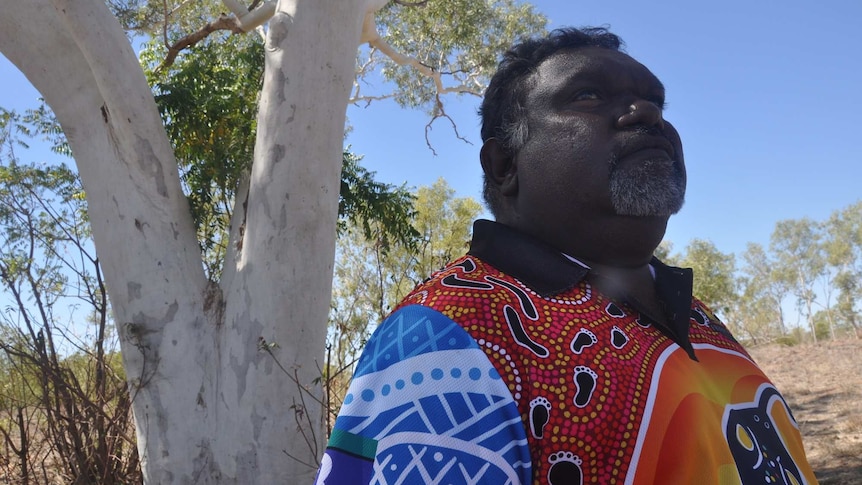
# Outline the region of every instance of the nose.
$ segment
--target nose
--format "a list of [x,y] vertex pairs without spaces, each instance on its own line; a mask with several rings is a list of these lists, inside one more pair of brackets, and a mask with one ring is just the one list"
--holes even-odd
[[622,129],[637,126],[653,127],[664,128],[664,122],[661,108],[654,103],[643,99],[639,99],[632,102],[628,107],[627,112],[619,117],[616,124],[618,128]]

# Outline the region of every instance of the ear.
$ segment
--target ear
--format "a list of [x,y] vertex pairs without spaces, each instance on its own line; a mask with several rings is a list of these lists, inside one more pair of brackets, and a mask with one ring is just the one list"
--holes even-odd
[[486,176],[491,183],[499,188],[501,195],[506,196],[512,196],[517,194],[518,190],[517,165],[514,155],[508,154],[499,141],[495,138],[490,138],[484,142],[480,152],[480,159],[483,170]]

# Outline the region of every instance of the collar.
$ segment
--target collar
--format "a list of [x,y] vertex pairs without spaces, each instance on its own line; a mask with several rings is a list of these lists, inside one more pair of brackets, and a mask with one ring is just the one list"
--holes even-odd
[[481,219],[474,222],[472,242],[468,254],[476,256],[507,274],[513,276],[544,297],[550,297],[571,289],[580,283],[590,270],[586,267],[568,258],[558,250],[543,242],[513,229],[506,225]]
[[[472,242],[468,253],[479,258],[503,272],[516,278],[543,297],[552,297],[575,287],[586,277],[590,270],[577,260],[568,257],[552,246],[500,223],[481,219],[474,222]],[[694,354],[689,339],[689,331],[692,297],[693,274],[691,269],[672,267],[653,257],[651,264],[654,270],[656,290],[672,327],[671,332],[659,326],[663,332],[674,340],[694,359]],[[637,302],[628,302],[637,307]]]

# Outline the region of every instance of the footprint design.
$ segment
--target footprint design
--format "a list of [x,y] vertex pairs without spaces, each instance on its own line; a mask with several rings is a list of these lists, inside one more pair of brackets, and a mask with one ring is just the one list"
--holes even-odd
[[691,318],[695,320],[699,325],[706,326],[710,324],[708,317],[698,308],[693,308],[691,312]]
[[581,467],[582,461],[580,457],[570,452],[561,451],[551,455],[548,459],[551,466],[548,472],[548,481],[549,485],[583,485],[583,475]]
[[543,431],[549,420],[551,408],[551,403],[545,398],[540,396],[533,399],[530,403],[530,419],[529,419],[531,434],[538,439],[543,439]]
[[596,386],[597,374],[591,369],[585,366],[576,366],[575,369],[574,380],[577,390],[574,400],[574,404],[579,408],[585,407],[590,401]]
[[575,336],[570,345],[571,350],[576,354],[580,354],[585,349],[597,343],[597,338],[594,333],[587,329],[581,328]]
[[615,304],[616,303],[610,302],[606,307],[606,312],[611,316],[615,318],[621,318],[626,315],[624,311]]
[[611,342],[613,346],[617,349],[622,349],[629,341],[629,337],[617,326],[613,326],[611,333]]

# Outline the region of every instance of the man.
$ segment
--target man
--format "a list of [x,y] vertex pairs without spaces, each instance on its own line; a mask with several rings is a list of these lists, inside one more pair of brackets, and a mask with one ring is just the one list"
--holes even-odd
[[683,206],[686,177],[680,138],[673,126],[663,119],[664,87],[648,69],[620,51],[620,39],[603,29],[567,29],[514,46],[503,58],[481,106],[483,146],[480,157],[485,176],[485,198],[497,222],[476,221],[470,252],[420,284],[378,328],[366,347],[337,420],[318,477],[318,484],[471,483],[491,484],[672,483],[815,483],[795,422],[783,398],[711,311],[691,296],[692,270],[669,267],[652,257],[670,217]]

